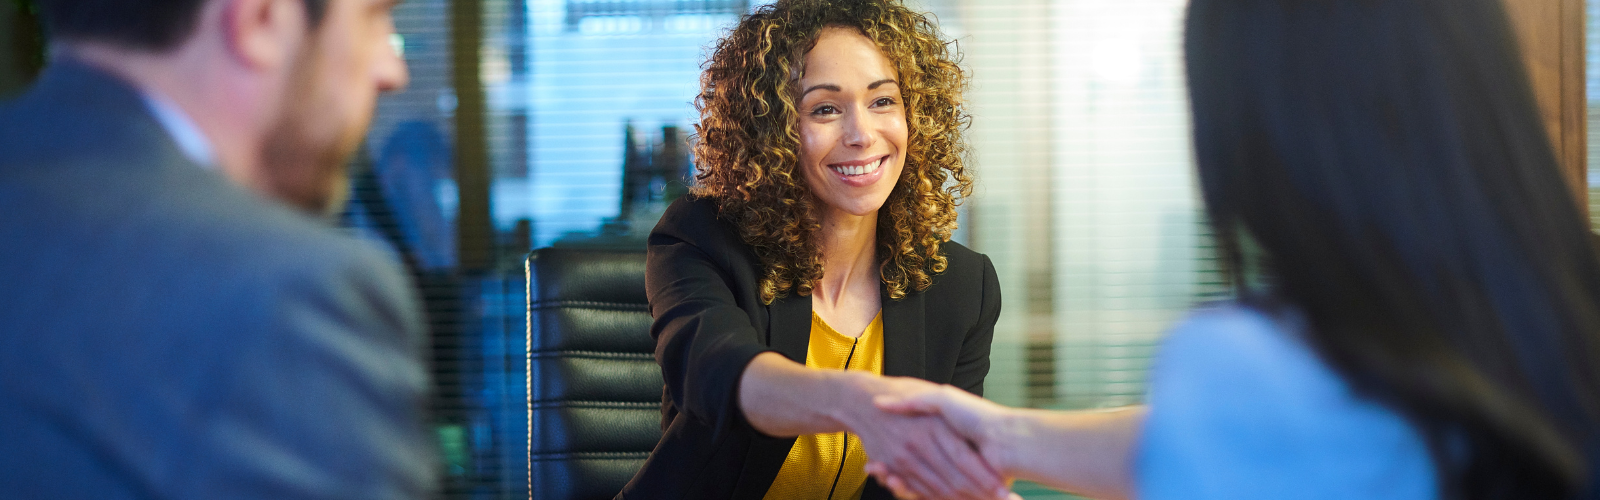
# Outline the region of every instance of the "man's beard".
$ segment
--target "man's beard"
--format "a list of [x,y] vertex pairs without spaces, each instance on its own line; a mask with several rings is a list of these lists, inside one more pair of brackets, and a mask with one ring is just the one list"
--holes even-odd
[[289,78],[288,90],[284,97],[284,107],[278,121],[270,130],[264,142],[263,161],[267,187],[273,196],[292,205],[316,214],[327,215],[341,210],[348,196],[348,174],[345,164],[362,139],[365,126],[353,127],[343,123],[335,123],[336,129],[330,130],[328,120],[340,120],[346,118],[329,112],[323,107],[315,73],[317,54],[313,43],[301,54]]

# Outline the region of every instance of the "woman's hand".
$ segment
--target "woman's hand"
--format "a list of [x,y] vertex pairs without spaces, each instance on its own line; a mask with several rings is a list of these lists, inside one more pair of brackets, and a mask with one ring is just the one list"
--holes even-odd
[[[998,474],[1007,475],[1009,460],[1008,447],[999,443],[1000,436],[1008,426],[1004,425],[1004,417],[1009,409],[948,385],[935,385],[929,388],[877,396],[874,404],[881,410],[906,417],[919,418],[939,417],[952,430],[967,442],[977,447],[983,462]],[[869,452],[873,459],[866,469],[900,498],[914,498],[920,496],[905,475],[899,472],[900,468],[883,462]]]
[[916,398],[956,389],[913,378],[862,376],[849,380],[867,398],[854,405],[855,411],[847,411],[839,417],[860,439],[872,463],[885,473],[875,475],[881,479],[894,477],[896,485],[884,484],[901,497],[930,499],[945,498],[996,500],[1012,496],[998,472],[984,460],[965,438],[938,416],[929,412],[888,412],[873,403],[878,398]]
[[[1147,410],[1141,406],[1099,410],[1060,411],[1017,409],[1004,407],[949,386],[942,386],[939,390],[922,391],[907,395],[890,395],[877,398],[876,405],[886,411],[907,416],[938,415],[956,432],[977,446],[982,457],[1004,477],[1026,479],[1094,498],[1130,499],[1132,490],[1132,456]],[[917,496],[909,480],[895,469],[879,463],[868,463],[867,471],[898,496],[908,499]]]
[[851,432],[860,439],[869,459],[899,481],[901,494],[927,499],[993,500],[1007,497],[1002,477],[980,457],[977,451],[939,416],[930,414],[901,414],[884,411],[875,404],[876,397],[911,397],[924,393],[944,391],[943,386],[918,379],[902,377],[884,377],[868,373],[811,369],[772,352],[759,354],[744,371],[739,390],[739,407],[752,427],[768,435],[780,437],[843,431]]

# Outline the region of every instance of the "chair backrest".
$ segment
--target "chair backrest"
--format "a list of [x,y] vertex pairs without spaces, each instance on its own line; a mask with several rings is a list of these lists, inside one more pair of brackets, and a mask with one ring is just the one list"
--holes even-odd
[[649,332],[651,321],[644,287],[645,253],[583,249],[547,248],[534,251],[527,260],[529,323],[528,389],[530,419],[529,454],[532,498],[544,500],[612,499],[632,477],[661,437],[660,410],[663,381],[653,355],[654,344]]

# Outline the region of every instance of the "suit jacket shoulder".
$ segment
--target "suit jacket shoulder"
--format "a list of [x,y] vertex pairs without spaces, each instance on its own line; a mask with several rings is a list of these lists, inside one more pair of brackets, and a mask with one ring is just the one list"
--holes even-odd
[[221,174],[189,161],[144,107],[135,89],[109,75],[68,61],[53,66],[30,93],[0,108],[0,241],[25,243],[5,247],[0,265],[0,394],[0,441],[39,453],[0,459],[0,487],[23,497],[418,498],[431,489],[431,450],[420,426],[420,404],[427,385],[418,350],[423,339],[419,308],[408,281],[391,255],[339,233],[327,224],[228,182]]

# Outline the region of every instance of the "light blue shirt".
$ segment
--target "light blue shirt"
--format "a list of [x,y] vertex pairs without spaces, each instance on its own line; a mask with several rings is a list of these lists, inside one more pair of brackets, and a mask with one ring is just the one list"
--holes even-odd
[[174,103],[159,93],[148,89],[141,89],[140,95],[146,106],[152,113],[156,119],[173,139],[187,158],[204,167],[215,168],[215,157],[209,141],[189,117]]
[[1153,365],[1148,398],[1149,410],[1137,461],[1137,494],[1142,500],[1251,499],[1431,499],[1439,497],[1434,467],[1423,439],[1396,411],[1359,396],[1298,337],[1299,323],[1296,318],[1273,318],[1243,306],[1231,305],[1195,312],[1170,333]]

